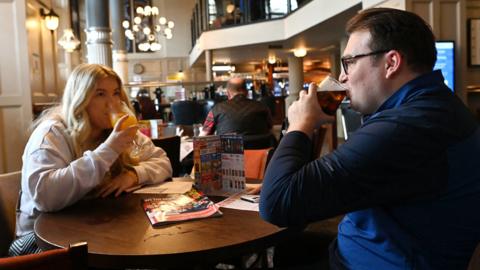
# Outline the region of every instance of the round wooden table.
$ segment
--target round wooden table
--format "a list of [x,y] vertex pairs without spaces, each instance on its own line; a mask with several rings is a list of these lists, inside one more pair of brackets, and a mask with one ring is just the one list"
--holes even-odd
[[260,218],[258,212],[227,209],[222,208],[223,216],[221,217],[189,221],[152,228],[141,206],[141,198],[155,195],[145,195],[129,194],[116,198],[96,199],[80,201],[74,205],[56,213],[42,213],[36,221],[34,229],[37,237],[37,244],[43,249],[49,249],[66,247],[70,244],[84,241],[88,243],[89,265],[93,267],[104,268],[149,268],[179,266],[207,265],[251,252],[260,251],[277,243],[293,233],[289,230],[279,228],[264,221]]

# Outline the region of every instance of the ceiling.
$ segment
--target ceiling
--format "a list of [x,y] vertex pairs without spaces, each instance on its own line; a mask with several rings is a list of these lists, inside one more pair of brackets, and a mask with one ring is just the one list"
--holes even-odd
[[[224,62],[229,59],[230,63],[238,65],[245,64],[259,64],[266,61],[269,55],[273,53],[282,62],[287,62],[288,55],[292,55],[292,48],[300,46],[307,48],[307,54],[304,58],[304,62],[310,62],[329,61],[330,55],[336,53],[340,54],[340,41],[346,37],[345,32],[345,26],[348,19],[354,16],[361,8],[361,3],[321,23],[286,40],[237,47],[233,47],[213,50],[212,57],[213,62]],[[205,58],[202,54],[198,59],[194,66],[205,66]]]

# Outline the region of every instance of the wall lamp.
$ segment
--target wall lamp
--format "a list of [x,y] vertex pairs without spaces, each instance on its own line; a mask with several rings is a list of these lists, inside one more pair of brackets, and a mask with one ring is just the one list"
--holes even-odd
[[49,9],[47,13],[44,8],[40,9],[40,15],[44,18],[46,27],[51,31],[53,32],[54,31],[58,28],[59,24],[59,16],[55,13],[53,9]]

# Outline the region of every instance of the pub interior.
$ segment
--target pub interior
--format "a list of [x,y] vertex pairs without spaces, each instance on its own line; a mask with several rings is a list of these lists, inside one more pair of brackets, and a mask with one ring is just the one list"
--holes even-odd
[[[46,109],[59,104],[68,78],[74,69],[82,63],[101,64],[112,68],[119,76],[138,119],[140,130],[152,138],[153,143],[166,151],[173,168],[173,177],[183,177],[192,171],[193,157],[181,151],[192,151],[191,138],[198,135],[209,112],[215,105],[227,100],[227,81],[238,76],[245,79],[249,99],[263,101],[268,97],[273,126],[272,133],[277,141],[281,139],[289,106],[299,97],[299,91],[330,76],[338,78],[342,70],[340,59],[348,41],[344,28],[348,20],[362,10],[375,7],[388,7],[414,12],[430,24],[438,42],[438,50],[445,49],[445,58],[441,57],[439,67],[444,69],[451,89],[480,121],[480,0],[253,0],[9,0],[0,2],[0,22],[2,26],[0,52],[0,174],[11,175],[22,169],[22,155],[31,131],[32,122]],[[289,244],[305,245],[304,253],[321,247],[310,247],[310,239],[320,239],[324,253],[328,249],[327,244],[336,234],[339,217],[311,224],[305,229],[301,239],[291,236],[297,233],[266,223],[255,212],[224,209],[222,217],[184,223],[155,231],[144,217],[139,201],[124,195],[118,201],[109,197],[89,219],[94,203],[84,201],[70,211],[79,217],[67,220],[67,216],[42,217],[39,227],[50,228],[57,223],[63,225],[48,233],[39,229],[36,242],[43,249],[66,248],[75,242],[69,242],[77,233],[74,221],[80,223],[77,230],[86,235],[84,240],[89,247],[88,265],[97,268],[211,268],[223,269],[240,268],[276,268],[274,262],[293,268],[311,264],[324,267],[327,262],[309,262],[315,255],[307,254],[293,262],[287,262]],[[324,125],[316,135],[316,157],[322,156],[336,149],[361,123],[361,116],[349,108],[348,101],[343,101],[335,113],[333,121]],[[9,203],[17,199],[20,177],[17,173],[18,184],[4,183],[0,175],[0,205],[2,224],[1,257],[5,256],[11,242],[14,238],[15,214]],[[102,223],[102,215],[110,229],[103,227],[89,234],[89,224]],[[107,241],[86,241],[88,237],[99,239],[113,238],[111,247]],[[122,215],[140,219],[141,225],[126,219]],[[130,231],[113,224],[137,228]],[[115,208],[118,203],[124,210]],[[123,239],[112,233],[122,234]]]

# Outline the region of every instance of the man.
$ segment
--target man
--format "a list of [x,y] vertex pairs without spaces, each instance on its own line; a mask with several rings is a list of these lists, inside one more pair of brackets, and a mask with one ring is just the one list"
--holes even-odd
[[227,93],[228,101],[217,104],[213,108],[208,114],[203,126],[200,136],[210,135],[215,133],[220,134],[234,133],[244,136],[244,144],[245,148],[259,148],[268,147],[275,143],[275,139],[271,133],[272,123],[271,115],[268,107],[260,102],[248,99],[245,80],[239,77],[233,77],[227,84]]
[[339,80],[347,86],[352,107],[366,116],[361,127],[337,150],[318,160],[310,161],[306,154],[311,146],[310,138],[313,128],[326,117],[317,103],[314,84],[310,86],[308,93],[301,92],[299,100],[292,104],[288,112],[290,126],[269,164],[261,193],[260,214],[266,220],[280,226],[302,225],[346,213],[338,228],[337,238],[330,246],[330,266],[334,269],[465,269],[474,250],[480,239],[480,172],[480,130],[474,118],[466,107],[446,86],[440,71],[432,71],[436,58],[433,35],[429,26],[418,16],[412,13],[393,9],[369,9],[358,14],[347,23],[347,32],[350,36],[342,58],[343,70]]

